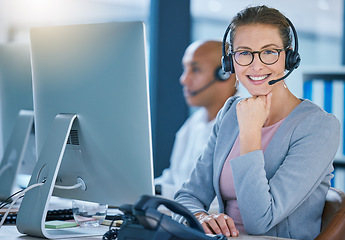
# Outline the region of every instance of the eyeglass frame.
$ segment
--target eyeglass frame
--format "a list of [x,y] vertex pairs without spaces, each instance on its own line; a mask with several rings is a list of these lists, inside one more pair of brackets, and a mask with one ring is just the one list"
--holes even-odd
[[[239,50],[234,52],[230,52],[231,55],[234,56],[234,60],[238,65],[243,66],[249,66],[254,60],[254,54],[257,53],[261,62],[266,65],[272,65],[276,63],[279,59],[280,55],[280,52],[284,51],[289,48],[287,46],[286,48],[276,49],[264,49],[260,51],[253,51]],[[267,51],[268,50],[274,50],[278,52],[278,55],[277,60],[272,63],[266,63],[262,60],[260,55],[263,51]],[[237,61],[234,55],[238,52],[242,52],[240,51],[245,51],[251,53],[252,57],[252,61],[251,59],[250,63],[244,65],[237,62]]]

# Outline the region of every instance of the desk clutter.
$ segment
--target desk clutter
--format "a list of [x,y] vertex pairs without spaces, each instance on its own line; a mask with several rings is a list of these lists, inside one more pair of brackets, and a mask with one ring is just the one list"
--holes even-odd
[[[143,195],[134,205],[124,204],[119,207],[120,215],[118,211],[114,211],[106,216],[103,225],[109,225],[108,231],[104,230],[103,239],[109,240],[113,239],[124,240],[140,240],[159,239],[161,240],[168,239],[172,236],[182,240],[189,240],[197,238],[201,240],[223,240],[227,238],[223,235],[211,236],[207,236],[198,222],[187,209],[175,202],[170,200],[154,196]],[[48,210],[46,220],[46,228],[55,229],[69,228],[77,226],[73,214],[73,208],[67,208],[69,209]],[[190,227],[188,227],[173,220],[170,215],[166,215],[157,209],[161,206],[164,206],[169,210],[185,217]],[[14,209],[7,217],[5,224],[16,224],[17,214],[18,209]],[[0,217],[3,217],[4,213],[0,213]]]
[[[97,228],[101,230],[100,234],[81,238],[84,239],[97,240],[101,239],[106,240],[158,240],[173,239],[190,240],[194,239],[205,240],[226,240],[226,237],[222,235],[207,235],[202,232],[197,230],[197,224],[194,218],[189,218],[189,214],[185,208],[172,201],[158,197],[152,196],[142,196],[137,203],[133,205],[127,204],[122,205],[118,208],[111,208],[102,224],[104,226]],[[50,210],[47,213],[46,223],[51,224],[50,230],[57,231],[63,230],[62,228],[74,229],[75,225],[72,221],[73,217],[73,208],[66,209]],[[13,209],[6,222],[6,224],[0,232],[0,239],[18,240],[22,239],[23,235],[17,231],[15,224],[16,218],[16,213],[19,209]],[[190,228],[174,221],[168,215],[164,214],[165,210],[159,206],[165,206],[169,211],[174,212],[188,218]],[[260,239],[264,240],[283,239],[279,238],[263,236],[251,236],[246,234],[242,234],[236,239],[241,240],[256,240]],[[0,209],[0,218],[4,213],[4,209]],[[30,237],[30,239],[40,239],[42,238]],[[61,219],[55,221],[52,219]],[[70,238],[62,238],[65,239],[72,239]]]

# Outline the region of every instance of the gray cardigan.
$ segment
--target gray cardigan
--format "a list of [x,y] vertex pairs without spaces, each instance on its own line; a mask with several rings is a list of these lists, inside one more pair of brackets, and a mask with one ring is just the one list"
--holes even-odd
[[[340,123],[334,115],[326,113],[319,107],[308,100],[303,100],[286,118],[273,137],[265,152],[259,150],[248,153],[231,160],[231,164],[236,194],[241,215],[247,234],[276,236],[299,239],[313,239],[320,233],[321,217],[327,192],[330,186],[333,168],[332,164],[339,145]],[[175,195],[175,200],[188,208],[193,213],[208,210],[211,203],[216,195],[219,201],[220,212],[224,212],[224,203],[221,199],[219,184],[219,178],[224,163],[238,135],[238,126],[235,106],[240,99],[232,96],[225,104],[218,114],[215,124],[208,143],[189,179]]]

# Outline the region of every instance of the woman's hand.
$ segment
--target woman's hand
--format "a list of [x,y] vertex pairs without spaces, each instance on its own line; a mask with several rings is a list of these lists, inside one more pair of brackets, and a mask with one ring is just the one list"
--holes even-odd
[[239,102],[236,107],[237,112],[237,116],[240,130],[261,130],[265,123],[267,119],[270,112],[271,98],[272,93],[267,94],[269,95],[263,96],[253,96],[249,98],[244,99]]
[[241,155],[249,152],[261,149],[261,130],[266,122],[270,112],[272,92],[265,96],[255,96],[242,100],[237,104],[236,108],[240,134],[240,149]]
[[203,228],[206,234],[222,234],[228,237],[233,236],[231,237],[236,237],[239,235],[239,231],[236,229],[233,219],[228,216],[222,213],[220,214],[213,214],[209,215],[203,212],[202,212],[194,214],[194,215],[199,221]]

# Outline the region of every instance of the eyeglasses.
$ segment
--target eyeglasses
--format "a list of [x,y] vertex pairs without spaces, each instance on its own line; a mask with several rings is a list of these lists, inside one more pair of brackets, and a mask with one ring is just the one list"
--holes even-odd
[[264,49],[260,51],[252,51],[242,50],[236,51],[231,53],[234,57],[235,62],[241,66],[247,66],[249,65],[253,62],[254,58],[254,54],[257,53],[261,62],[267,65],[271,65],[277,62],[279,58],[281,52],[285,50],[285,48],[281,49]]

